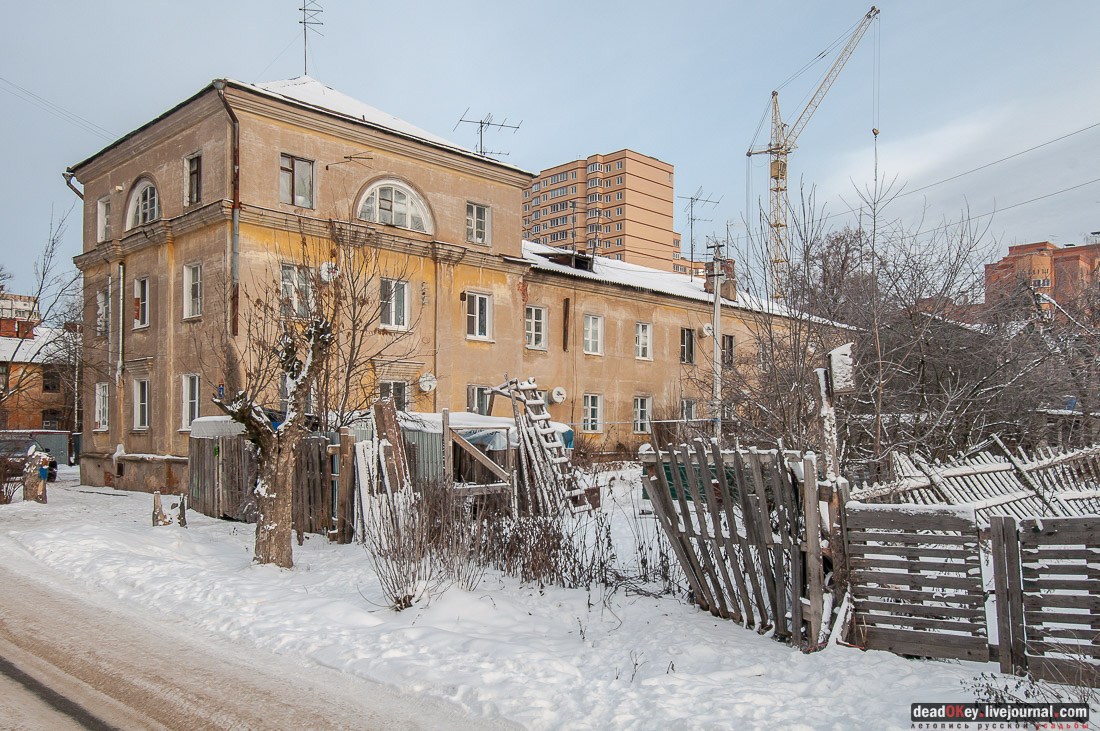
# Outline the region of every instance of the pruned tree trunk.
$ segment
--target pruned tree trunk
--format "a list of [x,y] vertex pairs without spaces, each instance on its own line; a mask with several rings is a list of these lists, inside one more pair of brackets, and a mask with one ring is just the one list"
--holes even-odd
[[254,561],[263,564],[272,563],[283,568],[292,568],[292,513],[294,476],[296,464],[294,445],[283,442],[277,444],[272,459],[268,460],[262,467],[256,492],[258,509],[260,514],[257,522]]

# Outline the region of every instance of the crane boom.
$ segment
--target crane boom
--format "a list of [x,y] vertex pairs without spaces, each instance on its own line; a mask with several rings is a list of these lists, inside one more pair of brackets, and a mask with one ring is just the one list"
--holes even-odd
[[789,127],[782,122],[777,91],[772,91],[772,113],[771,136],[769,145],[763,149],[749,150],[747,155],[768,154],[770,158],[770,184],[769,207],[770,218],[769,251],[770,267],[769,290],[772,299],[782,299],[788,256],[787,227],[787,156],[796,147],[795,142],[852,54],[872,22],[880,12],[876,7],[872,6],[849,37],[846,43],[814,94],[794,123]]

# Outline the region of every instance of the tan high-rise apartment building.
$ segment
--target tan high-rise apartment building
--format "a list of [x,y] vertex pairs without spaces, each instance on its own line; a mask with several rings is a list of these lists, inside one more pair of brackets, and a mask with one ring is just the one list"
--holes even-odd
[[680,236],[673,231],[673,165],[625,148],[617,152],[572,161],[543,170],[524,192],[524,234],[527,239],[548,245],[669,271],[688,273],[687,261],[680,261]]

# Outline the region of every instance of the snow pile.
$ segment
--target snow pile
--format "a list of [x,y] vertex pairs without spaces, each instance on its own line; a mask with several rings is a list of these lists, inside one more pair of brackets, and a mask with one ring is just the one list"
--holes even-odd
[[[389,610],[360,546],[338,546],[314,535],[296,549],[293,571],[252,565],[253,526],[212,520],[191,511],[188,526],[149,527],[150,495],[76,486],[73,471],[62,468],[62,480],[50,486],[50,505],[20,504],[0,508],[0,561],[41,561],[71,578],[74,585],[91,586],[148,609],[148,616],[176,618],[229,638],[411,691],[451,700],[475,714],[509,719],[534,728],[908,728],[911,701],[968,700],[959,681],[995,669],[995,665],[906,660],[884,652],[864,652],[838,646],[807,656],[727,621],[718,620],[675,598],[655,598],[594,588],[590,591],[531,587],[490,572],[475,592],[452,588],[432,601],[397,614]],[[613,537],[620,555],[628,553],[640,527],[653,532],[652,516],[639,516],[639,469],[633,467],[600,479],[613,485],[604,507],[612,512]]]

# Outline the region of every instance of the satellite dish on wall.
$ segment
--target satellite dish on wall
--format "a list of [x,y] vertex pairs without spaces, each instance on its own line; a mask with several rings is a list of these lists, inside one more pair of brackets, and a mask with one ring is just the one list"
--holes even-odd
[[550,399],[552,403],[557,404],[562,403],[565,399],[567,394],[564,388],[560,386],[553,389],[550,393]]
[[705,323],[702,327],[702,331],[703,337],[709,337],[713,335],[713,325],[710,323]]
[[339,270],[335,262],[323,262],[319,268],[319,274],[322,281],[326,283],[331,283],[339,274]]
[[424,373],[419,379],[418,384],[421,391],[427,393],[434,391],[437,385],[437,379],[432,373]]

